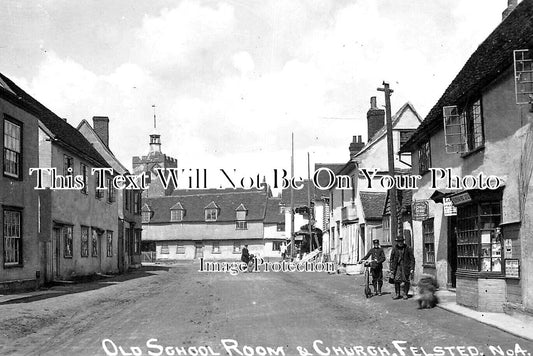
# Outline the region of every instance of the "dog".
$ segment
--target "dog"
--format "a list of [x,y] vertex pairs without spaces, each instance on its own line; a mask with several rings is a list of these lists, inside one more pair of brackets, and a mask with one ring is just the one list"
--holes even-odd
[[431,308],[435,307],[439,302],[438,298],[435,294],[439,286],[434,276],[427,274],[423,274],[416,285],[417,285],[418,289],[418,294],[416,298],[419,306],[418,309],[422,309]]

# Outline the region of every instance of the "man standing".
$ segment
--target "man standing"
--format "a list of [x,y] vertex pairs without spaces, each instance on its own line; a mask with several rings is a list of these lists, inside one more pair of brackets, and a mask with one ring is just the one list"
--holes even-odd
[[287,247],[285,242],[282,242],[280,247],[280,251],[282,259],[283,260],[285,260],[286,255]]
[[367,254],[358,262],[362,264],[362,261],[368,259],[371,255],[371,267],[370,269],[372,277],[372,283],[374,290],[374,295],[382,295],[381,291],[383,283],[383,263],[386,259],[383,249],[379,246],[379,239],[373,239],[373,248],[369,250]]
[[249,263],[250,257],[248,249],[248,245],[246,244],[245,243],[243,250],[242,248],[241,257],[241,261],[247,264]]
[[396,244],[392,249],[390,257],[390,272],[391,276],[394,280],[395,292],[393,299],[399,299],[403,297],[403,299],[408,299],[408,293],[410,286],[410,277],[414,274],[415,260],[413,250],[408,246],[406,245],[403,236],[396,237]]

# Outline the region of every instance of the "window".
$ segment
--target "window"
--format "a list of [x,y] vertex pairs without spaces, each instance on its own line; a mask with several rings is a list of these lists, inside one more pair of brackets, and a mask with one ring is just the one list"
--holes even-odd
[[134,194],[133,199],[134,197],[134,214],[138,215],[141,214],[141,201],[142,203],[141,197],[141,193],[140,191],[136,191],[132,194]]
[[484,136],[482,112],[481,100],[478,99],[471,104],[466,105],[462,111],[460,112],[457,106],[447,106],[443,108],[443,113],[445,133],[445,144],[447,153],[460,153],[472,151],[484,145]]
[[391,240],[390,223],[391,218],[390,215],[386,215],[388,216],[384,216],[382,221],[383,237],[383,243],[386,244],[391,244]]
[[161,252],[159,253],[164,254],[169,254],[169,250],[168,243],[166,242],[162,242],[161,245]]
[[278,232],[282,232],[285,231],[285,223],[277,223],[277,230]]
[[4,143],[3,158],[4,162],[3,167],[4,175],[16,178],[21,178],[22,170],[22,126],[13,120],[5,118],[4,121]]
[[423,264],[428,265],[435,266],[435,250],[434,227],[434,217],[429,219],[422,222],[423,236]]
[[93,229],[92,232],[92,257],[98,257],[98,233],[96,229]]
[[133,239],[131,231],[133,231],[129,228],[125,228],[125,241],[127,254],[130,255],[132,254],[133,246]]
[[112,231],[108,231],[106,232],[107,238],[107,257],[112,257],[113,255],[113,233]]
[[81,191],[83,194],[87,194],[88,190],[87,191],[88,179],[88,172],[87,167],[85,164],[81,163],[80,166],[80,174],[82,175],[83,179],[83,187],[81,190]]
[[272,245],[272,251],[281,251],[281,246],[282,242],[280,241],[274,241]]
[[98,185],[100,180],[100,172],[98,171],[96,171],[95,180],[95,196],[97,199],[101,199],[103,197],[104,193],[103,189],[98,189]]
[[134,245],[134,251],[133,251],[135,255],[139,255],[141,250],[141,236],[142,230],[140,229],[135,229],[134,232],[134,240],[135,238]]
[[533,92],[533,50],[522,49],[524,50],[514,50],[514,62],[516,93],[516,104],[526,104],[531,103]]
[[471,105],[467,107],[465,111],[463,111],[463,116],[467,115],[466,116],[467,144],[469,152],[470,151],[474,150],[484,145],[484,136],[481,100],[478,100]]
[[115,202],[115,189],[112,184],[112,177],[108,177],[107,180],[108,199],[107,201],[110,203]]
[[183,243],[179,242],[177,243],[176,254],[185,254],[185,245],[184,247]]
[[142,214],[142,223],[149,223],[151,219],[151,211],[143,211]]
[[124,198],[124,207],[126,211],[130,212],[131,210],[131,191],[129,190],[123,190]]
[[419,174],[423,174],[429,171],[429,169],[431,166],[431,155],[430,144],[429,140],[422,144],[418,151],[419,169]]
[[64,155],[64,173],[63,171],[64,176],[66,176],[73,175],[73,171],[74,159],[71,157],[67,155]]
[[212,253],[215,254],[219,254],[220,252],[220,245],[218,241],[214,241],[212,245]]
[[457,218],[458,222],[457,233],[457,254],[458,268],[475,271],[492,272],[502,273],[502,242],[500,237],[496,233],[496,229],[500,223],[501,217],[501,206],[500,202],[484,202],[480,203],[472,203],[458,207],[458,213]]
[[239,253],[240,255],[241,251],[241,244],[238,242],[234,242],[233,247],[233,253]]
[[88,257],[89,255],[89,228],[84,226],[81,226],[81,257]]
[[407,142],[412,135],[415,130],[401,130],[400,133],[400,147]]
[[73,254],[73,227],[71,226],[63,226],[62,229],[63,240],[64,246],[64,258],[72,258]]
[[215,221],[217,220],[217,216],[218,210],[216,209],[205,209],[205,221]]
[[4,265],[22,265],[22,231],[21,212],[12,210],[4,210],[3,215],[4,246]]
[[174,209],[172,210],[171,211],[171,221],[176,221],[178,222],[183,220],[183,212],[185,212],[181,209]]
[[247,221],[236,221],[236,230],[247,230]]

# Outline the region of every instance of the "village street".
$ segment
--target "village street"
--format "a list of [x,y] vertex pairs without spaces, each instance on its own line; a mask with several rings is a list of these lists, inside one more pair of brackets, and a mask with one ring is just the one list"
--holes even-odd
[[[281,347],[285,355],[299,355],[298,346],[305,347],[307,355],[334,354],[333,347],[363,346],[361,355],[373,355],[370,346],[382,347],[388,350],[391,356],[402,355],[403,347],[416,347],[405,351],[406,355],[436,354],[457,356],[482,354],[491,355],[489,345],[515,350],[517,344],[529,354],[533,348],[533,343],[439,308],[428,310],[416,310],[415,300],[393,301],[390,294],[366,300],[362,295],[362,276],[330,275],[323,273],[247,273],[234,276],[222,273],[198,273],[198,263],[184,262],[171,266],[148,266],[124,276],[78,285],[55,287],[45,294],[24,300],[12,300],[0,304],[0,355],[89,355],[178,354],[175,349],[162,350],[159,346],[183,347],[187,354],[201,354],[207,350],[208,354],[239,355],[234,349],[228,354],[221,340],[232,339],[239,344],[238,349],[244,354],[262,354],[269,347],[275,350]],[[249,348],[243,349],[244,345],[254,346],[254,353]],[[454,348],[434,350],[437,346]],[[457,346],[472,347],[463,349]]]

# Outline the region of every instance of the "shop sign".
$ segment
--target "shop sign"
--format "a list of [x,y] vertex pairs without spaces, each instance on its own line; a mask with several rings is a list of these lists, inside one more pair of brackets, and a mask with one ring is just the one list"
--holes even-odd
[[429,215],[429,206],[428,201],[423,200],[425,201],[417,201],[413,202],[412,210],[413,216],[412,215],[413,220],[422,221],[428,219]]
[[457,207],[455,206],[450,198],[443,198],[444,216],[456,216],[457,214]]
[[505,256],[503,257],[508,258],[512,258],[513,251],[512,244],[512,240],[510,239],[505,239],[504,242],[504,246],[505,248],[504,250]]
[[505,274],[506,278],[514,278],[519,279],[520,277],[519,271],[520,267],[518,259],[506,259],[505,262]]
[[461,193],[451,197],[450,198],[454,205],[457,206],[461,204],[467,203],[472,201],[472,199],[469,193],[468,192],[465,192]]

